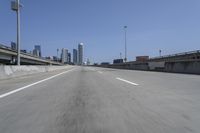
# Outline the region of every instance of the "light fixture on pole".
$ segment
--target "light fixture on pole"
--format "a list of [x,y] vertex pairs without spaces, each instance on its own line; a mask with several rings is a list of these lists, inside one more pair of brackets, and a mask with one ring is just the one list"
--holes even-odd
[[11,8],[14,12],[15,10],[17,14],[17,65],[20,65],[20,7],[22,7],[20,4],[20,0],[15,0],[17,1],[12,1],[11,4]]
[[128,37],[126,37],[127,31],[127,26],[124,26],[125,36],[125,56],[124,60],[126,63],[127,59],[127,42],[126,38]]

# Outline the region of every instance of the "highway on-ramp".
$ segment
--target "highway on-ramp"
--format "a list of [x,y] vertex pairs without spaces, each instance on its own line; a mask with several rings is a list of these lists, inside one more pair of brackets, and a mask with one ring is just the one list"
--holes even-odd
[[126,70],[113,69],[93,67],[82,67],[76,66],[69,69],[37,74],[4,80],[0,80],[0,133],[200,133],[200,76],[193,75],[153,72]]

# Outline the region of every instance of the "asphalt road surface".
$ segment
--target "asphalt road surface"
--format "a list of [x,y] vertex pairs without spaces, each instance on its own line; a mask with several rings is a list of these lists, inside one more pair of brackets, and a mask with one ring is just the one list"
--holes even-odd
[[74,67],[67,70],[57,71],[26,76],[13,79],[3,80],[0,81],[0,133],[200,133],[200,76],[196,75],[192,75],[152,72],[110,69],[91,67]]

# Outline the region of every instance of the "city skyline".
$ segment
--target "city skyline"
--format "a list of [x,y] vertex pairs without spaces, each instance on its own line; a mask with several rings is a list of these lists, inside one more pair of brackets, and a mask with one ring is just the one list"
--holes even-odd
[[[60,62],[64,64],[67,64],[82,65],[87,62],[88,59],[87,57],[87,60],[82,60],[84,59],[83,52],[83,43],[79,43],[77,46],[77,49],[73,49],[72,54],[71,53],[69,49],[67,48],[60,48],[62,49],[57,48],[57,53],[56,57],[55,55],[42,56],[43,51],[42,53],[41,45],[34,45],[34,48],[32,50],[28,51],[25,49],[21,49],[21,52],[27,54],[34,56],[38,58],[51,60],[53,61]],[[7,45],[0,44],[0,46],[5,48],[8,49],[14,50],[17,51],[17,44],[15,42],[11,42],[10,45],[11,46],[5,46]],[[60,54],[59,52],[60,50]]]
[[[90,0],[82,1],[67,2],[63,0],[58,1],[43,1],[35,0],[34,2],[21,0],[21,2],[24,6],[21,11],[21,18],[22,28],[21,49],[27,49],[29,52],[35,44],[41,45],[44,52],[44,56],[56,55],[56,49],[66,47],[71,50],[80,42],[86,43],[85,58],[89,58],[93,62],[100,62],[107,61],[112,62],[112,60],[120,57],[120,52],[124,58],[124,39],[123,26],[127,24],[127,47],[128,61],[134,60],[136,56],[144,55],[148,55],[151,57],[159,56],[159,50],[161,49],[163,55],[195,50],[200,49],[199,43],[200,43],[199,35],[200,28],[199,24],[200,22],[199,15],[200,10],[198,7],[200,6],[200,2],[196,0],[192,1],[182,0],[161,2],[157,0],[140,2],[128,0],[124,1],[115,1],[111,0],[107,1],[96,2]],[[0,43],[8,45],[12,42],[16,42],[16,15],[10,8],[10,1],[1,1],[0,15],[2,19],[0,27],[5,33],[1,33]],[[49,9],[55,6],[55,12],[49,15]],[[42,8],[46,5],[50,8]],[[33,9],[37,6],[37,10]],[[56,19],[51,20],[52,17]]]

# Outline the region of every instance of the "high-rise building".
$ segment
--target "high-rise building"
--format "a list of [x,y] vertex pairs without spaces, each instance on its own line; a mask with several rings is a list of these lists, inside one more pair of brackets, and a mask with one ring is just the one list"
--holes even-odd
[[11,49],[13,50],[17,50],[17,44],[15,42],[11,42]]
[[78,54],[77,49],[73,49],[73,63],[76,64],[78,63]]
[[61,52],[61,62],[63,63],[67,63],[68,61],[68,50],[64,48],[63,48]]
[[86,64],[86,65],[90,65],[90,61],[88,57]]
[[53,56],[53,61],[58,61],[58,57],[57,56]]
[[70,65],[71,61],[71,53],[68,53],[68,62]]
[[34,50],[38,52],[35,52],[39,54],[37,55],[35,55],[41,57],[42,55],[41,50],[41,46],[39,45],[35,45],[35,49]]
[[38,58],[40,54],[39,50],[35,49],[33,51],[33,55],[36,56],[38,56]]
[[80,43],[78,46],[78,64],[81,65],[83,64],[83,43]]

